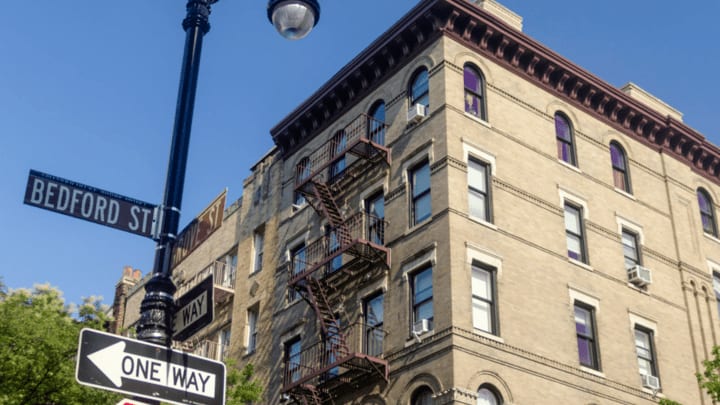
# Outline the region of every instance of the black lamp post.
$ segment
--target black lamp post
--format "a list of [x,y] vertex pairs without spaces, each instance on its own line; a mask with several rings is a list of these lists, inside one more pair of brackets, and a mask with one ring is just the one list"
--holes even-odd
[[[171,254],[178,232],[185,174],[203,37],[210,29],[209,18],[211,7],[218,0],[187,0],[187,14],[182,24],[186,34],[186,38],[167,176],[161,212],[160,232],[155,255],[152,279],[145,285],[146,293],[141,305],[141,315],[138,326],[138,339],[166,346],[171,346],[174,309],[173,293],[177,290],[172,281]],[[268,18],[282,36],[289,39],[300,39],[307,35],[318,22],[321,8],[316,0],[269,0],[267,8]]]

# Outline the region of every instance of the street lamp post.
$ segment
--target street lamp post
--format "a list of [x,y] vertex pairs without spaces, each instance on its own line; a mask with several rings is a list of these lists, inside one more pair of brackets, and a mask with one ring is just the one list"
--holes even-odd
[[[209,18],[211,7],[218,0],[187,0],[187,14],[182,24],[186,34],[185,44],[168,168],[163,201],[161,207],[160,230],[156,248],[152,277],[145,287],[146,293],[141,305],[141,314],[138,326],[138,339],[166,346],[171,346],[174,311],[174,294],[176,288],[171,278],[172,274],[171,261],[172,249],[178,234],[184,182],[203,37],[210,29]],[[320,8],[317,0],[269,0],[267,8],[268,18],[282,36],[289,39],[300,39],[307,35],[318,22],[320,13]]]

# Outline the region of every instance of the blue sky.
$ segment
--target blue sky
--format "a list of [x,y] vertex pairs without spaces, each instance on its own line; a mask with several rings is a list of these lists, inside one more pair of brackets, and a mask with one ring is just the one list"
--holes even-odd
[[[47,282],[62,289],[68,302],[80,303],[82,296],[102,295],[109,304],[124,265],[150,271],[155,244],[149,239],[22,204],[29,169],[37,170],[152,203],[160,203],[165,177],[184,39],[180,23],[185,14],[184,0],[124,1],[78,0],[70,3],[56,0],[10,1],[3,8],[5,17],[0,30],[0,160],[3,186],[0,196],[0,275],[9,287],[16,288]],[[238,198],[250,167],[273,146],[269,130],[414,5],[417,0],[321,0],[322,16],[318,27],[303,41],[284,41],[266,20],[265,0],[220,0],[213,8],[210,33],[205,37],[183,204],[183,226],[227,186],[229,202]],[[616,87],[632,81],[684,113],[686,123],[720,145],[720,124],[718,120],[720,84],[720,26],[716,21],[720,8],[718,0],[696,0],[689,8],[673,0],[610,0],[602,2],[504,0],[503,4],[524,17],[525,33]]]

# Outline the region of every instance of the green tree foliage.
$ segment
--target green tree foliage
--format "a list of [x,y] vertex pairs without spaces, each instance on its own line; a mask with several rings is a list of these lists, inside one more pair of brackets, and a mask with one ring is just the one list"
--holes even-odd
[[715,346],[712,351],[713,358],[702,362],[705,368],[704,372],[700,373],[696,375],[701,388],[705,390],[714,402],[720,401],[720,346]]
[[227,387],[226,396],[226,405],[241,405],[259,401],[262,393],[262,386],[253,379],[254,369],[252,364],[248,364],[241,370],[237,368],[234,360],[226,359],[227,371],[226,383]]
[[75,308],[65,305],[60,291],[47,285],[36,285],[32,290],[22,289],[8,291],[0,279],[0,405],[65,405],[114,404],[121,399],[115,394],[97,389],[82,386],[75,381],[75,360],[80,329],[86,327],[102,330],[108,319],[100,302],[94,297],[87,298],[81,306]]

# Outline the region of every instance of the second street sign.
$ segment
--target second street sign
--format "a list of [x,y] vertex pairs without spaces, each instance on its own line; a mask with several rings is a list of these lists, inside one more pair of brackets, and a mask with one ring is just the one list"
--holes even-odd
[[30,205],[93,222],[147,237],[152,237],[155,205],[136,200],[82,184],[33,170],[31,170],[29,176],[25,194],[24,203]]
[[213,292],[213,275],[211,275],[187,292],[177,300],[176,305],[177,309],[174,316],[174,334],[173,339],[178,340],[184,340],[191,336],[199,330],[212,322],[214,313]]
[[77,359],[76,378],[79,383],[94,387],[177,404],[192,404],[223,405],[225,401],[225,365],[220,362],[199,357],[164,347],[90,329],[81,330]]

